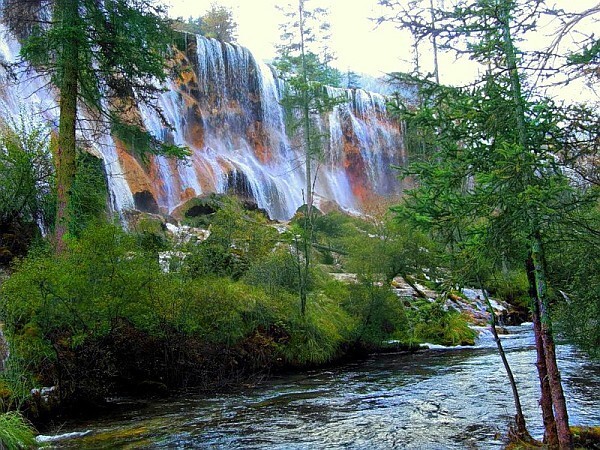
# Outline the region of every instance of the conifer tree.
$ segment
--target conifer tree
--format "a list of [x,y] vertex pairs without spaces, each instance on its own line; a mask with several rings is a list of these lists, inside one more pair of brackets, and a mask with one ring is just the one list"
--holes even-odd
[[341,80],[340,72],[328,66],[332,58],[327,47],[329,24],[325,19],[329,11],[322,8],[308,8],[309,0],[297,0],[296,4],[288,4],[287,8],[280,8],[287,21],[281,25],[282,33],[279,54],[274,63],[279,75],[285,82],[285,91],[280,102],[286,112],[286,128],[292,136],[292,141],[299,142],[305,158],[304,164],[306,177],[304,197],[306,205],[304,233],[301,239],[296,239],[297,268],[300,282],[299,291],[302,316],[306,311],[309,272],[311,264],[310,252],[313,238],[313,219],[314,185],[316,181],[316,164],[323,155],[323,135],[316,123],[317,116],[331,109],[342,100],[327,96],[326,85],[337,86]]
[[62,250],[63,236],[68,232],[71,220],[70,203],[71,191],[76,170],[77,126],[84,123],[83,111],[87,111],[88,115],[103,118],[113,133],[120,137],[128,136],[128,142],[140,142],[141,151],[163,152],[181,156],[185,153],[184,149],[162,145],[142,130],[141,118],[135,113],[135,105],[145,102],[151,104],[162,90],[159,84],[166,79],[169,68],[165,59],[172,42],[171,30],[163,8],[152,0],[4,0],[2,7],[4,20],[22,42],[21,57],[39,73],[47,75],[58,91],[59,103],[59,119],[57,143],[55,155],[57,203],[55,234],[57,249]]
[[236,42],[237,24],[233,18],[233,14],[231,10],[213,1],[210,6],[209,10],[199,19],[201,32],[206,37],[216,39],[223,42]]
[[[530,281],[540,376],[546,442],[552,448],[568,449],[574,447],[554,348],[545,253],[546,243],[550,230],[576,212],[591,208],[597,200],[597,191],[578,189],[561,164],[556,151],[565,146],[560,129],[565,126],[563,109],[531,90],[524,92],[524,62],[527,55],[519,52],[515,45],[516,39],[533,29],[542,11],[542,1],[522,2],[510,0],[479,0],[475,2],[460,1],[452,8],[436,11],[436,29],[431,28],[430,17],[400,15],[396,18],[418,36],[437,35],[444,48],[467,54],[485,68],[484,75],[468,88],[448,88],[431,81],[410,79],[420,85],[422,102],[416,112],[406,109],[397,113],[432,138],[427,152],[420,151],[422,159],[403,172],[416,178],[418,186],[399,210],[424,227],[441,235],[450,248],[476,236],[503,250],[504,257],[527,268]],[[411,77],[397,75],[398,79],[406,80]]]

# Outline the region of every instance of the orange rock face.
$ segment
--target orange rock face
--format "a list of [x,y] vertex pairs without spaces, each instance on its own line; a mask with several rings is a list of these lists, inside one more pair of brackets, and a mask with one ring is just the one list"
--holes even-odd
[[[153,201],[164,210],[172,210],[195,196],[212,192],[240,192],[280,218],[288,219],[301,204],[306,184],[301,131],[292,139],[287,137],[279,98],[281,86],[266,67],[260,66],[244,48],[199,38],[189,41],[185,52],[176,52],[173,64],[179,74],[171,83],[169,92],[160,99],[160,107],[173,122],[171,129],[155,120],[145,120],[155,136],[160,136],[169,142],[184,143],[192,151],[189,160],[180,163],[162,158],[150,158],[149,164],[142,164],[129,154],[122,143],[118,143],[118,153],[136,202],[148,209],[154,208]],[[396,176],[389,166],[402,163],[401,132],[398,125],[385,116],[385,98],[376,94],[338,89],[337,93],[348,97],[348,104],[315,118],[315,127],[324,135],[324,163],[315,161],[315,171],[318,175],[315,194],[325,201],[335,201],[343,208],[355,210],[395,193]],[[336,137],[327,145],[328,135]]]

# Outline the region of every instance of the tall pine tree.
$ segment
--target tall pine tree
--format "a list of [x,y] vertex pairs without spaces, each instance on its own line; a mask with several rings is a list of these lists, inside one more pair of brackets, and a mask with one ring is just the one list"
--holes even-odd
[[64,247],[63,238],[68,231],[71,221],[71,191],[76,171],[77,127],[84,119],[82,112],[87,110],[88,116],[102,117],[116,135],[133,134],[147,146],[141,150],[171,153],[180,156],[184,153],[183,149],[164,146],[143,132],[141,120],[135,112],[135,106],[141,102],[152,103],[161,91],[161,83],[166,79],[169,69],[166,58],[172,43],[172,32],[163,8],[152,0],[5,0],[2,4],[4,20],[22,42],[21,57],[40,73],[48,75],[53,85],[57,88],[59,100],[59,128],[55,155],[57,204],[55,231],[56,246],[59,251]]
[[566,174],[557,152],[566,143],[561,139],[564,120],[563,110],[524,84],[526,55],[516,49],[515,42],[534,29],[542,11],[542,1],[520,2],[512,0],[479,0],[475,2],[459,1],[450,9],[435,11],[436,27],[431,26],[430,14],[424,17],[399,16],[400,23],[412,29],[416,36],[427,36],[434,32],[444,48],[456,50],[481,63],[484,75],[468,88],[447,88],[435,82],[419,80],[422,103],[416,111],[405,109],[396,112],[430,139],[426,151],[419,149],[421,159],[403,172],[416,178],[418,187],[411,192],[401,211],[423,227],[438,233],[450,247],[459,248],[467,241],[482,241],[501,249],[503,262],[511,261],[527,270],[530,282],[542,393],[542,410],[546,429],[545,438],[549,446],[568,449],[573,447],[566,406],[555,355],[545,254],[549,233],[555,226],[574,214],[595,204],[597,192],[578,188]]

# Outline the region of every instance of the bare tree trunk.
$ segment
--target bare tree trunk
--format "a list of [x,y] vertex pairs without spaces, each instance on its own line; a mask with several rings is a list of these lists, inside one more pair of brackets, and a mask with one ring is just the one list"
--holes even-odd
[[511,387],[516,410],[515,421],[515,429],[511,431],[511,434],[519,440],[527,442],[532,442],[533,440],[527,429],[518,391],[514,377],[496,329],[496,317],[487,292],[479,280],[480,288],[484,296],[487,306],[490,312],[491,320],[491,330],[498,349],[498,351],[505,369]]
[[[63,251],[65,244],[63,238],[69,229],[71,218],[71,191],[76,171],[76,131],[79,59],[77,39],[70,39],[64,38],[59,59],[59,65],[62,69],[59,87],[60,95],[59,130],[58,143],[55,156],[57,200],[55,231],[56,249],[59,253]],[[62,28],[73,34],[78,25],[78,12],[79,0],[58,0],[55,9],[56,19],[62,22]]]
[[533,262],[536,285],[537,303],[539,308],[541,325],[540,327],[545,356],[545,360],[557,431],[559,447],[562,450],[568,450],[573,449],[573,440],[571,431],[569,427],[568,416],[565,397],[562,387],[560,374],[556,360],[555,346],[553,338],[547,293],[547,287],[543,257],[543,246],[539,232],[536,232],[532,238],[532,246],[531,257]]
[[303,127],[305,151],[306,189],[306,195],[307,213],[309,217],[312,212],[313,199],[312,178],[312,145],[311,138],[310,107],[309,103],[307,66],[306,61],[305,38],[304,19],[305,21],[304,0],[298,0],[298,14],[300,37],[300,51],[302,70],[302,74],[304,86],[303,91]]
[[549,449],[554,449],[558,448],[558,438],[553,409],[552,400],[546,367],[544,346],[541,333],[541,326],[540,313],[538,304],[533,262],[530,256],[526,262],[527,275],[529,284],[529,294],[532,301],[532,317],[537,357],[536,366],[540,383],[541,395],[539,403],[541,407],[544,427],[544,437],[543,442],[547,445]]
[[438,54],[437,35],[435,29],[435,12],[434,7],[433,0],[430,0],[431,29],[432,30],[431,34],[432,38],[433,56],[434,68],[434,74],[437,85],[440,83],[439,72]]

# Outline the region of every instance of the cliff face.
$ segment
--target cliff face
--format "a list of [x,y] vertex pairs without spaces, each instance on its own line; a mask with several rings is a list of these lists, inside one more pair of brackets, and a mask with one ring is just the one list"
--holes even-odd
[[[155,112],[145,108],[140,109],[144,124],[151,133],[163,140],[190,148],[191,156],[185,161],[175,161],[158,156],[143,164],[128,153],[129,143],[86,132],[81,136],[104,158],[114,209],[119,210],[133,208],[154,212],[168,213],[188,198],[210,192],[232,192],[253,200],[274,218],[288,219],[303,202],[304,172],[304,155],[287,137],[280,100],[281,84],[266,65],[257,62],[247,49],[205,38],[188,36],[187,49],[175,56],[183,69],[180,76],[170,82],[159,101],[159,107],[173,128],[165,127]],[[401,128],[386,116],[384,97],[360,90],[330,89],[329,96],[346,98],[347,102],[336,106],[333,111],[315,119],[326,138],[315,185],[316,200],[332,201],[349,210],[360,210],[363,205],[375,198],[399,193],[400,185],[390,165],[402,165],[404,161]],[[24,103],[40,111],[43,104],[55,104],[54,93],[33,85],[22,73],[16,85],[4,80],[0,96],[0,116],[16,115]],[[5,41],[0,48],[5,60],[13,60],[18,51],[17,43]],[[43,120],[57,121],[50,111]]]

